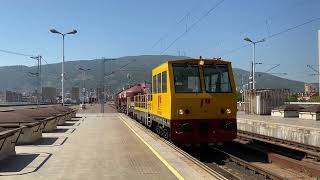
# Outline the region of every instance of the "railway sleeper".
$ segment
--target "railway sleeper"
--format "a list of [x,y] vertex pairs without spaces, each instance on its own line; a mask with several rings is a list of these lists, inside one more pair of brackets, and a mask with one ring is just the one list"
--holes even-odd
[[[275,147],[271,147],[267,146],[267,149],[265,146],[256,144],[252,145],[253,144],[244,144],[240,143],[239,145],[240,145],[245,148],[252,149],[255,151],[260,152],[266,155],[266,158],[269,164],[270,163],[276,164],[283,167],[287,167],[296,171],[300,172],[305,173],[313,177],[315,177],[320,176],[320,173],[319,168],[317,165],[307,162],[301,161],[303,154],[300,154],[300,158],[296,153],[298,152],[294,152],[295,156],[294,156],[288,152],[284,154],[283,150],[286,149],[283,147],[279,149]],[[293,150],[291,149],[287,149],[291,151]]]
[[271,145],[278,146],[285,148],[290,149],[293,151],[299,151],[303,153],[305,153],[305,157],[309,157],[316,160],[317,161],[319,161],[320,157],[319,152],[320,152],[320,148],[309,145],[289,141],[285,140],[280,140],[277,138],[271,138],[261,135],[250,133],[240,131],[240,133],[238,137],[246,139],[248,139],[251,141],[266,143]]

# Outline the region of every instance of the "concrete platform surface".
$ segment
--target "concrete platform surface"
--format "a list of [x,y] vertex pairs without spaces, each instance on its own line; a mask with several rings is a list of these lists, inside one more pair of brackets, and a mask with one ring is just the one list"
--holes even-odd
[[245,114],[244,112],[240,111],[237,115],[237,122],[239,130],[247,131],[269,136],[297,142],[306,144],[320,147],[320,121],[311,120],[295,118],[287,118],[270,116]]
[[[30,146],[17,146],[17,156],[8,159],[4,162],[0,162],[0,179],[8,180],[25,179],[35,180],[40,179],[61,179],[65,180],[72,179],[142,179],[193,179],[216,179],[188,161],[171,152],[168,148],[163,145],[160,146],[156,139],[152,138],[140,129],[133,130],[135,126],[129,120],[121,116],[117,113],[106,113],[104,114],[94,113],[77,115],[83,117],[78,122],[68,122],[70,125],[60,126],[55,132],[49,133],[45,133],[42,141]],[[155,151],[163,152],[160,159],[158,155]],[[151,140],[153,141],[153,145],[147,145]],[[141,137],[148,138],[142,141]],[[149,146],[155,148],[151,150]],[[162,155],[169,155],[167,157]]]
[[[101,107],[101,105],[99,104],[86,104],[86,109],[80,109],[80,105],[74,106],[73,107],[78,109],[78,113],[100,113]],[[117,110],[110,105],[109,104],[105,104],[104,107],[104,113],[117,113]]]

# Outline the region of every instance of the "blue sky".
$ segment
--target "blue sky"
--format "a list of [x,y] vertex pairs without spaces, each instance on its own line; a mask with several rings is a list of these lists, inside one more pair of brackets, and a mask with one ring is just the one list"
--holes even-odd
[[[89,59],[104,57],[118,57],[130,55],[153,54],[160,54],[176,38],[195,22],[207,11],[221,0],[140,0],[134,1],[126,0],[93,0],[89,1],[71,0],[66,1],[62,0],[51,1],[47,0],[2,0],[0,6],[0,49],[15,51],[28,54],[41,54],[50,63],[61,62],[61,38],[54,34],[49,33],[49,29],[54,28],[65,33],[75,28],[80,33],[66,37],[66,60]],[[249,69],[249,63],[252,58],[252,50],[250,46],[231,53],[227,53],[247,44],[242,38],[248,37],[257,40],[320,16],[320,0],[261,0],[257,1],[247,0],[226,0],[195,26],[164,53],[174,55],[180,54],[195,57],[201,56],[208,57],[220,57],[232,61],[234,67]],[[275,73],[288,73],[285,78],[314,82],[318,78],[308,75],[314,73],[306,66],[317,64],[317,32],[320,28],[320,20],[314,22],[270,39],[263,43],[257,45],[257,61],[265,64],[256,66],[258,71],[264,71],[272,66],[268,64],[281,64],[271,72]],[[0,53],[0,66],[21,64],[31,66],[36,63],[26,57]],[[159,43],[153,46],[162,36],[163,38]]]

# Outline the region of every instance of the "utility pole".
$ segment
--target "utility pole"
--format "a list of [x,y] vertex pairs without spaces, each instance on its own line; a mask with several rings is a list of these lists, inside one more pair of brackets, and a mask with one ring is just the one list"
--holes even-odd
[[86,76],[86,72],[92,69],[89,68],[85,68],[79,67],[78,70],[82,71],[82,80],[83,86],[82,93],[83,95],[82,104],[85,104],[86,88],[85,85]]
[[37,80],[37,108],[41,107],[40,106],[40,93],[42,85],[41,80],[41,69],[42,61],[41,63],[42,57],[43,56],[39,55],[35,57],[29,57],[36,60],[37,60],[37,74],[36,72]]
[[258,41],[253,41],[249,38],[245,38],[244,40],[250,42],[253,46],[253,54],[252,69],[252,88],[254,91],[255,87],[255,64],[256,66],[255,57],[255,47],[257,43],[260,43],[265,41],[265,39],[262,39]]
[[318,96],[320,96],[320,30],[318,30],[318,66],[317,64],[318,68],[313,68],[314,65],[307,65],[307,67],[308,67],[317,73],[313,75],[317,75],[318,77]]
[[65,35],[62,35],[63,39],[62,37],[63,41],[62,39],[62,55],[63,53],[62,58],[62,67],[61,76],[61,80],[62,96],[62,106],[64,106],[64,72],[65,56],[65,51],[64,53],[65,47]]
[[104,84],[105,68],[105,63],[107,59],[103,58],[101,62],[100,77],[100,86],[99,84],[100,88],[99,86],[100,91],[99,89],[100,93],[99,91],[100,107],[100,113],[104,113]]
[[318,85],[318,96],[320,96],[320,30],[318,30],[318,67],[319,71],[318,69],[319,74],[318,72],[319,79],[319,83],[318,81],[319,84]]

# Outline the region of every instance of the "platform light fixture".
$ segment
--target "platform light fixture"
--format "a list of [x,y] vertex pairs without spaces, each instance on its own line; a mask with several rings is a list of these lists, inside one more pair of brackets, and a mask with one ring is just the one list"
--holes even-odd
[[50,32],[56,34],[60,34],[62,37],[63,42],[62,43],[62,55],[63,53],[62,61],[62,65],[61,80],[62,88],[61,92],[62,96],[62,105],[64,105],[64,64],[65,60],[64,49],[64,43],[65,45],[64,40],[66,35],[71,34],[76,34],[77,32],[77,30],[74,30],[67,33],[62,33],[58,31],[55,29],[50,29]]
[[255,64],[256,66],[255,59],[255,45],[262,42],[265,42],[265,39],[264,38],[258,41],[253,41],[249,38],[248,37],[244,38],[244,40],[252,44],[253,46],[253,54],[252,69],[252,89],[255,89]]

